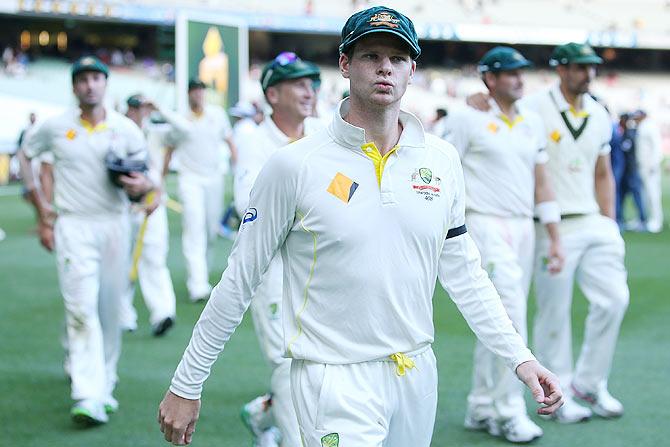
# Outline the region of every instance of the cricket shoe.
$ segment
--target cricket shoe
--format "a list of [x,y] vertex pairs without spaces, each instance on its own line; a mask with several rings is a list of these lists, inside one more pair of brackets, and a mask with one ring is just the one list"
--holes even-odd
[[152,326],[152,334],[156,337],[161,337],[174,325],[175,321],[174,317],[167,317]]
[[105,399],[103,403],[106,415],[115,414],[118,410],[119,406],[118,402],[114,397],[110,396]]
[[108,416],[105,410],[105,406],[99,401],[92,399],[84,399],[75,403],[71,409],[70,414],[74,422],[84,427],[88,427],[105,424],[109,421]]
[[272,398],[270,394],[265,394],[254,399],[243,406],[240,413],[241,418],[244,424],[249,430],[254,438],[254,442],[260,438],[266,430],[272,427],[272,416],[270,410],[272,403]]
[[282,437],[281,431],[276,427],[270,427],[264,431],[261,435],[256,438],[253,444],[253,447],[279,447],[281,443]]
[[590,409],[578,404],[571,396],[566,394],[563,398],[563,405],[550,415],[542,415],[543,418],[556,420],[558,422],[564,424],[570,424],[584,422],[588,421],[592,416],[593,412]]
[[624,412],[624,408],[621,402],[615,398],[610,394],[605,386],[599,386],[597,392],[582,392],[573,385],[571,386],[574,397],[590,405],[592,412],[603,418],[616,418],[622,416]]

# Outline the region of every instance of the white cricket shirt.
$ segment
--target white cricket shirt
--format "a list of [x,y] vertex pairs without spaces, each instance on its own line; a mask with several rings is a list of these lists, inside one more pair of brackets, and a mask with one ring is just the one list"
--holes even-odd
[[542,122],[535,113],[521,107],[517,107],[517,116],[513,122],[503,114],[495,101],[490,99],[491,109],[485,113],[469,107],[464,107],[449,114],[446,121],[443,138],[455,146],[461,158],[465,182],[467,211],[502,217],[533,217],[534,205],[535,165],[547,162],[547,155],[544,149],[546,145]]
[[547,143],[546,150],[549,158],[547,168],[555,195],[562,214],[582,214],[599,213],[599,208],[595,195],[595,166],[599,156],[610,154],[611,123],[607,110],[587,94],[582,95],[583,107],[579,114],[572,109],[563,96],[557,83],[550,88],[524,98],[519,103],[539,114],[543,122]]
[[229,148],[224,140],[232,135],[232,129],[228,117],[220,107],[206,106],[201,114],[196,114],[190,109],[185,118],[179,119],[172,113],[167,112],[163,114],[173,128],[166,138],[167,145],[175,147],[179,162],[179,172],[207,176],[219,175],[226,172]]
[[106,119],[94,127],[81,119],[81,110],[77,108],[45,121],[33,132],[29,134],[24,149],[27,156],[33,158],[45,152],[52,152],[54,171],[54,204],[59,214],[71,214],[90,217],[126,212],[128,205],[127,197],[123,189],[114,185],[109,178],[104,160],[107,153],[111,150],[121,157],[126,158],[147,159],[147,154],[144,136],[136,124],[124,116],[112,110],[106,110]]
[[329,128],[278,150],[263,167],[251,191],[249,205],[226,268],[195,328],[191,340],[173,378],[170,390],[184,398],[198,398],[213,362],[240,321],[273,256],[280,250],[283,262],[283,324],[288,357],[332,364],[347,364],[384,358],[396,352],[412,352],[431,343],[434,335],[432,298],[437,277],[481,340],[513,366],[534,358],[512,325],[491,282],[481,268],[479,253],[464,227],[464,189],[459,157],[451,145],[436,137],[425,134],[417,117],[401,111],[402,134],[396,148],[382,158],[373,143],[366,143],[365,131],[344,121],[350,103],[344,99]]

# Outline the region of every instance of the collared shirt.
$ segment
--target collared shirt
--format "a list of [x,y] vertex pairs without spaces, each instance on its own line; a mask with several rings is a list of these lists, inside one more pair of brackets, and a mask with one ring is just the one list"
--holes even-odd
[[534,208],[535,165],[547,162],[547,155],[544,149],[546,145],[542,123],[539,117],[529,110],[517,106],[517,116],[513,122],[503,114],[495,101],[490,99],[491,110],[483,112],[467,107],[454,111],[448,115],[443,138],[452,143],[459,153],[463,167],[467,200],[466,207],[467,211],[502,217],[532,217]]
[[164,113],[166,118],[173,128],[166,138],[166,143],[176,148],[175,152],[178,158],[179,172],[207,176],[219,175],[226,172],[229,155],[229,149],[225,139],[232,136],[232,129],[227,115],[221,107],[206,106],[201,114],[197,114],[189,110],[185,118],[180,118],[169,112]]
[[395,149],[382,157],[374,145],[366,141],[365,131],[344,121],[350,102],[344,99],[329,128],[278,150],[266,163],[253,186],[246,214],[220,283],[215,287],[209,302],[195,328],[193,336],[172,381],[171,390],[182,397],[197,398],[213,362],[240,321],[271,259],[280,251],[283,262],[283,315],[284,341],[288,357],[332,364],[346,364],[385,358],[394,353],[415,351],[431,343],[434,336],[432,298],[437,277],[486,346],[505,358],[511,367],[533,358],[512,325],[491,282],[481,268],[478,252],[464,227],[465,212],[463,178],[458,155],[451,145],[436,137],[424,134],[420,121],[410,113],[400,112],[402,133]]
[[45,121],[33,132],[28,135],[24,148],[26,154],[30,159],[46,152],[52,152],[54,169],[54,204],[59,214],[67,213],[82,216],[93,217],[125,212],[128,207],[127,195],[110,181],[104,160],[108,152],[112,151],[118,156],[124,158],[147,159],[145,140],[141,130],[128,118],[111,110],[106,110],[105,120],[94,127],[82,120],[80,108],[76,108]]
[[599,213],[599,208],[595,195],[595,167],[599,156],[609,154],[610,150],[609,144],[612,134],[612,125],[607,111],[588,94],[582,95],[583,106],[579,114],[566,102],[557,83],[548,89],[529,96],[521,100],[521,104],[539,114],[544,124],[544,131],[547,138],[547,153],[549,157],[547,168],[554,192],[562,214],[582,214]]

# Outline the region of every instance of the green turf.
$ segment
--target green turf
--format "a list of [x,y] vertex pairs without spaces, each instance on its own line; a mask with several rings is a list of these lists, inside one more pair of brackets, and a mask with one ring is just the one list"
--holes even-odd
[[[187,303],[179,238],[179,218],[170,212],[171,244],[169,263],[178,298],[178,324],[163,339],[156,339],[151,336],[141,298],[136,300],[140,318],[140,330],[124,336],[124,348],[119,370],[120,380],[116,394],[121,406],[106,426],[83,430],[75,427],[69,417],[69,388],[62,369],[62,352],[59,341],[62,330],[63,310],[57,287],[54,257],[41,250],[35,237],[32,212],[18,196],[18,187],[0,188],[0,225],[7,233],[7,239],[0,244],[0,418],[5,426],[0,445],[28,447],[39,446],[165,446],[156,423],[157,407],[203,305]],[[535,444],[545,446],[619,446],[652,447],[669,445],[670,431],[668,422],[670,395],[666,381],[670,376],[670,347],[668,343],[670,300],[668,282],[670,269],[670,231],[658,235],[626,234],[631,303],[624,323],[609,387],[626,405],[626,415],[618,421],[595,420],[586,424],[566,427],[540,420],[546,435]],[[240,423],[239,408],[243,403],[267,390],[269,370],[263,363],[249,318],[245,318],[207,382],[201,415],[193,446],[241,447],[250,445],[250,439]],[[466,396],[470,382],[473,336],[447,297],[438,286],[435,300],[436,340],[435,346],[440,372],[440,399],[433,446],[476,446],[507,445],[482,434],[466,432],[462,427]],[[220,239],[216,243],[214,282],[225,265],[231,242]],[[574,305],[576,342],[580,341],[586,305],[582,296],[576,296]],[[666,199],[666,216],[670,216],[670,208]],[[670,198],[670,189],[666,183],[666,198]]]

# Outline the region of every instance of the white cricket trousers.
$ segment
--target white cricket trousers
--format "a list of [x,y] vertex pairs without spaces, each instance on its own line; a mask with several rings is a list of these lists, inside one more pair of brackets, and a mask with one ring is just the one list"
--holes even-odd
[[[167,267],[168,242],[169,234],[166,207],[162,204],[153,213],[148,216],[147,225],[143,240],[143,247],[138,266],[138,280],[144,301],[149,311],[149,318],[151,326],[157,324],[168,317],[174,317],[176,313],[176,299],[170,273]],[[121,320],[124,327],[137,327],[137,314],[133,306],[134,284],[129,283],[123,304]],[[131,227],[132,241],[137,245],[137,237],[146,214],[144,210],[138,209],[131,213]]]
[[[475,213],[468,213],[465,218],[468,231],[480,251],[483,267],[488,273],[515,328],[526,342],[527,336],[527,299],[532,273],[535,239],[535,227],[532,219],[525,217],[499,217]],[[468,397],[468,412],[476,419],[506,420],[527,413],[523,394],[524,388],[514,372],[505,363],[501,358],[493,353],[477,340],[474,351],[472,388]]]
[[291,359],[284,357],[284,335],[282,323],[282,295],[283,267],[281,255],[277,255],[273,259],[263,277],[261,284],[256,291],[250,306],[256,335],[263,355],[272,368],[271,381],[272,405],[271,409],[274,423],[282,433],[282,440],[281,447],[301,447],[299,428],[291,394],[290,375]]
[[215,239],[222,214],[224,194],[224,178],[223,174],[207,177],[188,172],[180,172],[178,176],[178,188],[183,207],[182,222],[182,248],[186,263],[187,277],[187,288],[191,298],[208,297],[212,287],[209,282],[208,253],[211,244]]
[[55,237],[59,282],[65,306],[66,326],[71,382],[71,396],[74,400],[93,399],[103,402],[111,397],[117,380],[117,365],[121,349],[121,334],[119,311],[128,280],[130,233],[128,216],[124,214],[88,218],[71,215],[59,215],[55,225]]
[[661,168],[660,165],[653,170],[644,169],[640,172],[643,184],[645,203],[647,207],[648,215],[648,227],[654,231],[659,231],[662,229],[664,217],[663,218],[662,196],[661,173]]
[[[565,256],[565,263],[561,273],[552,276],[547,270],[545,258],[549,241],[543,231],[537,231],[537,247],[535,263],[535,276],[537,311],[534,323],[534,341],[535,353],[542,364],[557,375],[565,388],[571,383],[582,392],[594,392],[608,379],[621,323],[629,301],[629,293],[626,270],[624,264],[625,247],[615,220],[598,214],[563,219],[559,225],[561,240]],[[575,279],[590,304],[585,324],[583,344],[573,373],[571,310],[573,287]]]
[[398,365],[388,358],[353,364],[325,364],[293,359],[291,367],[291,387],[304,447],[340,446],[347,447],[429,447],[432,436],[437,407],[437,373],[435,356],[429,345],[415,352],[405,354],[415,362],[415,368],[405,370],[405,375],[398,375]]

